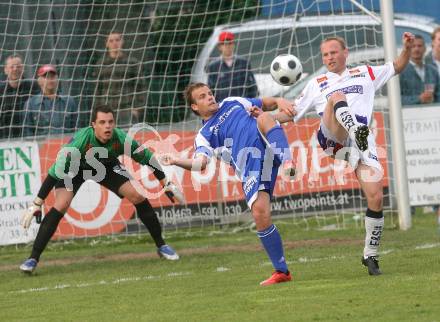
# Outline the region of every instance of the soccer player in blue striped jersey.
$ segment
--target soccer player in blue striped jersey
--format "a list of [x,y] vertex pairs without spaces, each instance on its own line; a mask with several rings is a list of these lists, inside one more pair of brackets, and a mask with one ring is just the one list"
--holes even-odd
[[260,99],[252,99],[237,97],[228,97],[218,104],[210,88],[205,83],[196,83],[188,86],[185,91],[185,97],[193,112],[202,118],[203,124],[195,139],[195,153],[193,159],[184,159],[168,154],[162,156],[161,161],[166,165],[175,165],[191,171],[203,171],[210,160],[214,155],[232,166],[236,174],[240,178],[247,203],[250,208],[255,221],[258,235],[276,271],[266,280],[259,285],[269,285],[288,281],[292,279],[285,260],[281,237],[276,227],[271,221],[270,202],[280,165],[290,176],[294,170],[292,165],[290,149],[283,130],[273,115],[264,111],[279,109],[279,116],[291,118],[296,114],[292,103],[282,98],[265,97]]

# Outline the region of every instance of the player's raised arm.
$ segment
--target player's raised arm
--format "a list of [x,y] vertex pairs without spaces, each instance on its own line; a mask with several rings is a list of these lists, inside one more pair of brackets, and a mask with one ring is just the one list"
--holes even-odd
[[262,107],[263,111],[272,111],[278,108],[279,111],[282,112],[291,117],[293,117],[296,113],[294,106],[294,104],[286,99],[279,97],[263,97],[262,100]]
[[206,167],[208,163],[208,159],[205,155],[199,154],[194,158],[192,159],[184,159],[176,157],[170,154],[163,154],[159,159],[161,163],[168,166],[171,165],[175,165],[187,170],[194,171],[203,171]]
[[413,45],[414,40],[414,36],[413,34],[409,32],[405,32],[402,37],[403,48],[399,56],[395,59],[393,63],[396,75],[402,72],[405,68],[409,61],[410,57],[411,49]]
[[142,165],[147,165],[153,170],[153,174],[164,188],[165,193],[170,200],[170,201],[174,203],[176,198],[180,204],[185,204],[186,202],[182,191],[170,180],[166,176],[160,163],[155,156],[149,149],[145,147],[140,145],[137,141],[123,131],[119,129],[115,129],[115,131],[120,138],[119,139],[124,145],[124,154],[130,157],[137,162]]
[[279,97],[262,97],[262,111],[272,111],[278,108],[279,113],[275,114],[274,116],[277,121],[281,123],[289,122],[293,120],[293,118],[296,114],[295,107],[293,103],[283,98]]

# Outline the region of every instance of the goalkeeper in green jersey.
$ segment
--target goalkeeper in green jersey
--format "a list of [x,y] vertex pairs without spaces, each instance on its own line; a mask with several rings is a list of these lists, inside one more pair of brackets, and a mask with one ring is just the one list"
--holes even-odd
[[157,251],[160,256],[170,260],[179,260],[179,255],[162,239],[162,230],[156,214],[150,203],[137,187],[136,183],[117,158],[121,155],[127,155],[140,164],[147,165],[153,169],[153,174],[161,183],[167,196],[173,201],[177,199],[180,203],[184,203],[183,193],[171,182],[167,180],[161,167],[149,149],[142,149],[139,144],[122,130],[115,127],[114,112],[110,107],[103,105],[96,108],[92,114],[92,125],[76,132],[70,142],[63,147],[58,154],[57,160],[50,168],[47,177],[44,181],[33,204],[25,213],[22,218],[22,225],[26,230],[34,217],[41,219],[41,208],[45,199],[54,186],[56,190],[54,205],[44,217],[39,228],[30,257],[19,267],[23,272],[32,273],[36,268],[41,255],[57,228],[60,221],[69,207],[75,195],[83,183],[90,179],[104,186],[122,198],[126,198],[135,206],[138,216],[150,233],[157,247]]

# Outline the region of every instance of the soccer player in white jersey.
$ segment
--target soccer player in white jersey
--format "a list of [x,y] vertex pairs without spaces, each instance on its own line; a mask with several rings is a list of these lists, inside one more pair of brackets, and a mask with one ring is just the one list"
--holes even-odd
[[310,80],[301,94],[296,100],[296,113],[302,114],[313,107],[321,117],[321,124],[317,134],[319,143],[326,154],[338,159],[347,159],[346,151],[350,151],[349,160],[353,167],[362,190],[366,196],[368,207],[366,211],[365,222],[366,236],[362,264],[368,267],[369,275],[381,275],[378,263],[378,248],[384,224],[383,211],[383,170],[378,160],[375,144],[375,139],[368,127],[372,114],[375,92],[380,88],[393,76],[400,73],[408,63],[411,49],[415,36],[407,32],[403,36],[403,49],[400,55],[393,61],[380,66],[374,66],[362,65],[348,70],[346,63],[348,52],[344,39],[339,37],[331,37],[324,40],[320,47],[323,64],[327,67],[328,72]]
[[282,165],[286,173],[292,170],[291,157],[288,142],[283,130],[270,113],[262,112],[273,110],[278,107],[279,111],[292,118],[295,114],[292,103],[282,98],[265,97],[260,99],[254,98],[228,97],[218,104],[209,87],[202,83],[190,84],[185,91],[185,97],[193,112],[202,118],[203,124],[195,139],[195,151],[193,159],[182,159],[172,155],[163,155],[161,159],[165,165],[175,165],[191,171],[201,171],[205,168],[211,157],[216,156],[231,165],[242,182],[242,187],[256,224],[257,234],[271,261],[275,270],[271,277],[259,284],[264,286],[278,283],[291,281],[291,275],[288,269],[284,255],[281,237],[276,226],[271,222],[270,202],[279,168]]

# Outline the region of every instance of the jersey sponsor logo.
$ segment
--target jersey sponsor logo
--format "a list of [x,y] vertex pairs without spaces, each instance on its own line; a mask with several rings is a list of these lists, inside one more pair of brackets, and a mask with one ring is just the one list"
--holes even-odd
[[325,76],[317,78],[317,83],[319,84],[327,80],[328,80],[327,76]]
[[241,108],[241,106],[237,105],[236,105],[232,107],[232,108],[220,115],[218,119],[218,123],[214,125],[209,128],[211,132],[213,132],[214,135],[217,135],[220,127],[227,119],[233,111],[234,111]]
[[351,75],[352,74],[360,73],[360,70],[357,68],[349,70],[349,74]]
[[327,81],[325,82],[320,84],[319,86],[320,88],[320,92],[322,92],[329,88],[329,85]]
[[345,127],[349,130],[354,126],[355,126],[354,120],[353,120],[351,115],[347,112],[342,112],[341,115],[342,122],[344,123]]
[[351,78],[365,78],[366,73],[362,73],[358,74],[354,74],[349,77]]
[[326,99],[328,99],[333,93],[337,92],[341,92],[345,94],[355,93],[359,94],[363,94],[363,86],[361,85],[352,85],[339,89],[335,90],[331,92],[326,95]]
[[370,239],[370,246],[379,246],[380,241],[382,232],[382,227],[380,226],[375,226],[375,230],[372,231],[372,235]]

